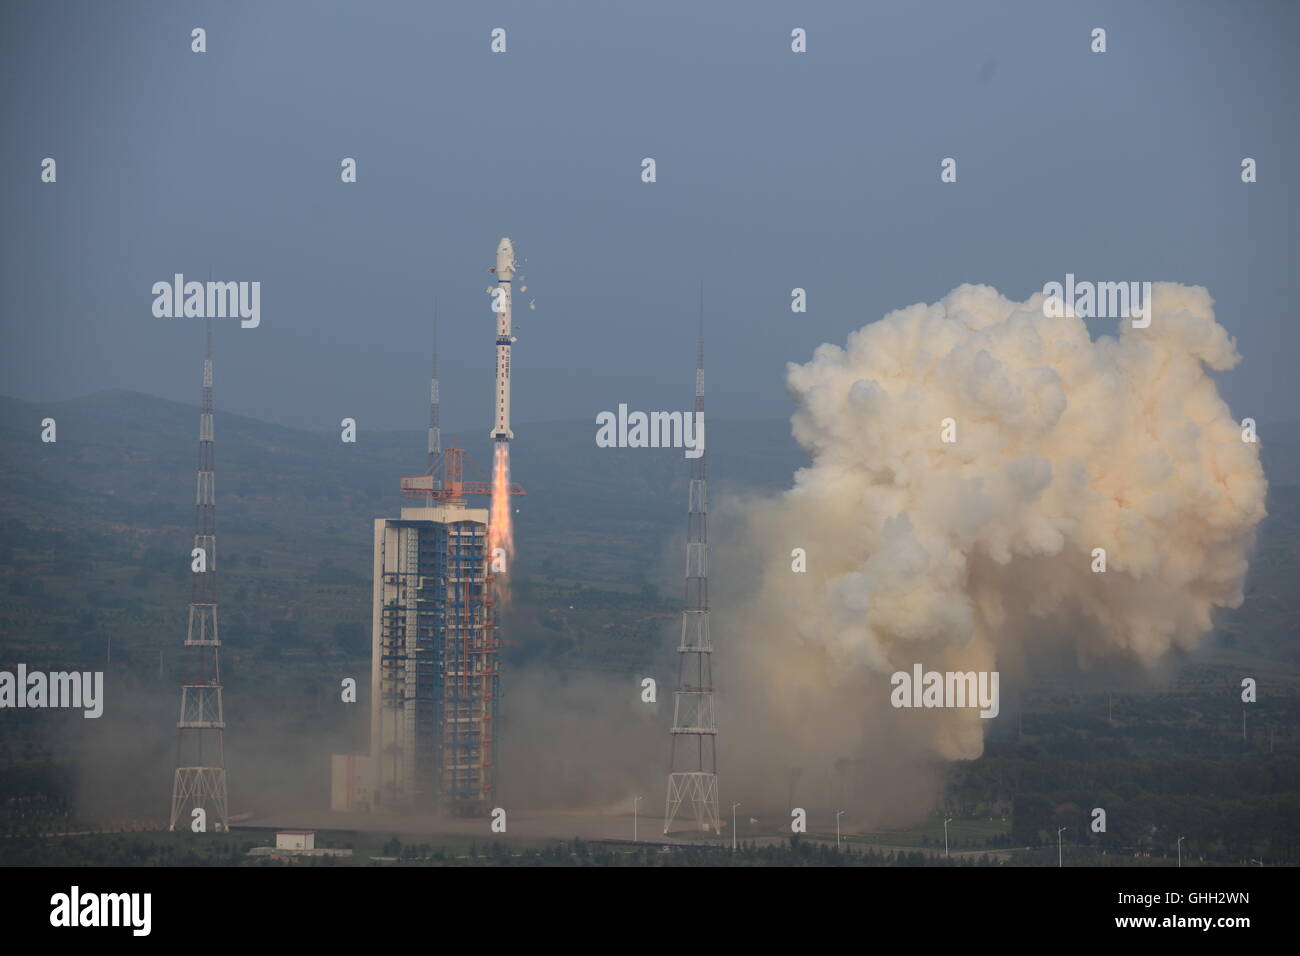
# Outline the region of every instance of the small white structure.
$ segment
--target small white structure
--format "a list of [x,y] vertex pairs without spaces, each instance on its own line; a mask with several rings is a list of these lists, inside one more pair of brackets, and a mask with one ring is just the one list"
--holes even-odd
[[276,849],[293,851],[314,850],[314,844],[315,832],[304,830],[287,830],[276,832]]
[[276,833],[275,846],[252,847],[248,852],[249,856],[270,858],[282,861],[291,861],[296,858],[309,857],[351,857],[354,851],[349,848],[315,848],[316,831],[302,830],[283,830]]

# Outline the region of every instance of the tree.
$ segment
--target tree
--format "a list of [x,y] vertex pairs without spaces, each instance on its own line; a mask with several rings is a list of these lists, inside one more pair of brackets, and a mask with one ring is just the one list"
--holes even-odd
[[1018,845],[1029,846],[1037,845],[1040,841],[1040,831],[1050,828],[1055,806],[1046,795],[1039,793],[1027,793],[1017,796],[1013,803],[1011,832],[1013,841]]
[[299,623],[295,618],[284,618],[271,621],[271,633],[274,643],[283,646],[298,646],[300,642]]
[[333,638],[336,645],[347,655],[351,657],[364,657],[370,653],[370,642],[362,625],[355,621],[340,621],[335,624],[333,630]]

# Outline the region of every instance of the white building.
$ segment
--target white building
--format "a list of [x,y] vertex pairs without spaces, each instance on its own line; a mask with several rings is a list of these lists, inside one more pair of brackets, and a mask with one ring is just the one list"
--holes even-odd
[[371,696],[371,734],[376,796],[379,803],[435,802],[443,808],[484,803],[492,792],[493,725],[497,704],[497,648],[488,578],[487,511],[452,502],[433,507],[403,507],[400,518],[375,521]]
[[286,830],[277,832],[276,837],[276,850],[283,850],[298,851],[305,850],[314,850],[315,831],[302,830]]
[[[444,812],[474,812],[490,806],[495,784],[495,724],[499,703],[499,663],[487,542],[488,510],[466,507],[457,493],[423,507],[402,507],[400,518],[376,519],[374,526],[370,706],[371,754],[333,755],[331,769],[331,809],[337,812],[415,805],[434,807]],[[412,496],[428,494],[432,484],[428,475],[403,479],[403,491]]]

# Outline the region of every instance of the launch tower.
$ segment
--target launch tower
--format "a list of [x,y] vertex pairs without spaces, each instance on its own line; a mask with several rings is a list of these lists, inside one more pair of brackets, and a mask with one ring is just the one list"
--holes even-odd
[[[465,449],[442,446],[435,321],[435,344],[427,450],[429,465],[427,473],[401,478],[401,491],[419,504],[401,508],[401,517],[375,520],[372,631],[371,792],[353,796],[347,790],[350,773],[342,772],[344,793],[334,801],[341,809],[357,805],[422,806],[453,814],[478,814],[490,809],[496,786],[496,758],[500,689],[500,667],[488,509],[467,507],[465,495],[492,495],[491,483],[465,480]],[[497,330],[496,441],[510,439],[508,392],[510,330],[506,274],[506,310]],[[514,261],[507,239],[496,260],[509,271]],[[516,483],[506,494],[524,494]]]

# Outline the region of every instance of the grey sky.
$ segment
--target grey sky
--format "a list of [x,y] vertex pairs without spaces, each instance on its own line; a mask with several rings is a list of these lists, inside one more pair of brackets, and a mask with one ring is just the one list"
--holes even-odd
[[[516,309],[515,421],[592,417],[602,409],[688,407],[698,282],[704,283],[709,334],[709,409],[721,418],[786,416],[783,366],[894,308],[939,298],[960,282],[983,282],[1022,299],[1051,279],[1167,280],[1206,285],[1246,361],[1220,380],[1235,413],[1264,422],[1297,417],[1297,208],[1297,5],[1288,3],[977,3],[530,2],[512,3],[15,3],[0,7],[2,315],[0,393],[51,400],[116,386],[197,402],[202,320],[154,318],[150,285],[173,276],[262,281],[262,327],[218,323],[218,407],[289,424],[326,428],[351,415],[365,428],[418,427],[425,420],[432,298],[440,300],[444,421],[449,428],[490,427],[493,360],[487,272],[499,236],[513,237],[537,312]],[[809,314],[789,312],[792,287],[808,289]],[[340,183],[341,157],[358,159],[359,183]],[[1107,28],[1109,52],[1089,53],[1089,30]],[[1259,183],[1240,183],[1241,157],[1259,161]],[[807,28],[809,53],[790,53],[790,29]],[[959,182],[939,183],[939,161],[957,158]],[[508,53],[489,53],[489,30],[508,30]],[[208,53],[189,52],[192,27],[207,28]],[[39,162],[57,159],[58,184],[40,183]],[[658,183],[639,181],[643,156],[658,160]]]

